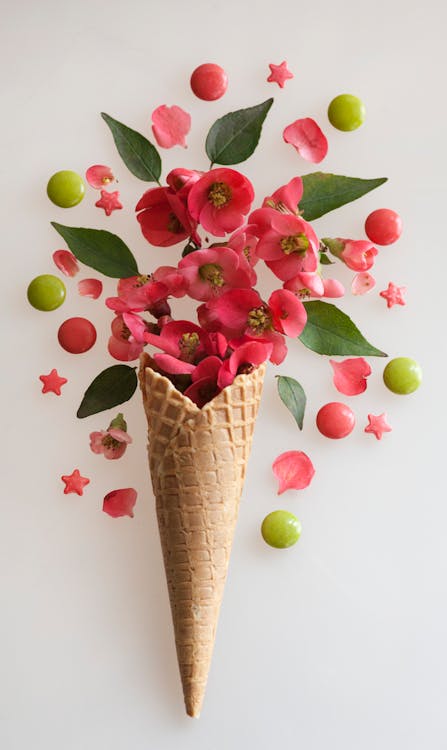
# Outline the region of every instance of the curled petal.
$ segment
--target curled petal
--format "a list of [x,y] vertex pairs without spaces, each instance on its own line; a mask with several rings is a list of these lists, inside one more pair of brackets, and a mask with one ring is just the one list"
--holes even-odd
[[170,148],[176,145],[186,146],[185,136],[189,133],[191,126],[191,116],[181,108],[175,105],[169,107],[165,105],[161,105],[152,112],[152,129],[158,145],[164,148]]
[[109,428],[107,432],[114,439],[121,443],[129,444],[132,443],[132,438],[128,433],[123,430],[116,428]]
[[192,381],[195,382],[204,378],[208,378],[217,380],[218,373],[222,365],[222,361],[218,356],[210,355],[212,356],[205,357],[194,369],[192,373]]
[[93,299],[97,299],[101,294],[103,289],[103,285],[101,281],[97,279],[90,278],[78,281],[78,291],[81,296],[87,296]]
[[284,141],[291,144],[295,148],[302,158],[313,163],[320,163],[325,157],[328,150],[328,143],[326,138],[316,122],[311,118],[304,118],[297,120],[285,128],[283,132]]
[[195,370],[195,365],[189,363],[179,359],[169,354],[163,354],[155,353],[153,358],[159,368],[160,367],[166,373],[175,375],[178,374],[190,374]]
[[302,302],[291,291],[284,289],[273,291],[269,299],[269,306],[273,314],[274,324],[275,328],[282,333],[294,337],[298,336],[302,333],[307,321],[307,315],[306,310]]
[[86,180],[90,186],[96,189],[101,189],[115,180],[115,178],[110,167],[103,165],[93,165],[86,170]]
[[302,489],[307,487],[310,483],[315,473],[315,470],[311,461],[307,455],[301,451],[287,451],[276,458],[272,466],[273,472],[275,476],[279,481],[278,495],[289,489]]
[[79,266],[75,256],[71,252],[67,250],[58,250],[53,253],[53,260],[58,269],[63,272],[67,276],[72,277],[76,275],[79,271]]
[[124,312],[122,316],[124,324],[126,325],[129,330],[134,342],[141,345],[145,344],[144,335],[147,330],[146,324],[142,318],[138,315],[134,313],[128,313]]
[[110,336],[108,344],[108,350],[111,356],[119,361],[128,362],[137,359],[143,350],[143,346],[114,336]]
[[131,488],[122,488],[110,492],[104,497],[103,506],[103,511],[111,516],[115,518],[124,516],[126,515],[132,518],[134,517],[133,509],[135,505],[137,497],[137,493],[135,489]]
[[368,362],[363,357],[351,358],[338,362],[329,360],[334,372],[333,382],[338,391],[348,396],[357,395],[365,391],[367,386],[367,382],[366,378],[371,374],[371,368]]
[[375,286],[376,282],[374,277],[370,273],[366,272],[360,272],[355,275],[352,281],[351,290],[354,295],[362,295],[368,292]]
[[323,279],[324,292],[324,296],[330,298],[338,298],[344,296],[345,292],[344,285],[343,287],[342,283],[335,279]]

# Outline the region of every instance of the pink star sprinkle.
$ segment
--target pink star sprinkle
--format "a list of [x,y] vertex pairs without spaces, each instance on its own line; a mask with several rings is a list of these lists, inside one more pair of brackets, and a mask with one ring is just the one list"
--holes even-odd
[[381,297],[387,300],[387,307],[390,308],[396,304],[403,305],[407,304],[403,296],[406,291],[406,286],[399,287],[391,282],[389,282],[387,289],[380,292]]
[[67,379],[59,376],[56,369],[53,368],[48,375],[40,375],[39,379],[43,382],[42,393],[54,392],[59,397],[61,394],[61,387],[68,382]]
[[294,75],[287,67],[287,62],[283,61],[280,65],[269,64],[269,66],[271,73],[267,79],[268,82],[276,83],[282,88],[284,88],[285,81],[294,77]]
[[124,207],[119,200],[119,191],[109,192],[105,190],[101,190],[101,199],[96,202],[94,206],[104,209],[107,216],[110,216],[113,211],[118,209],[122,209]]
[[380,440],[385,432],[392,432],[392,427],[386,422],[386,413],[382,413],[381,415],[376,415],[368,414],[369,423],[364,430],[366,433],[370,433],[374,434],[378,441]]
[[90,483],[90,479],[83,477],[80,473],[78,469],[75,469],[71,475],[62,475],[61,480],[65,483],[64,494],[76,493],[80,496],[84,495],[83,494],[83,487]]

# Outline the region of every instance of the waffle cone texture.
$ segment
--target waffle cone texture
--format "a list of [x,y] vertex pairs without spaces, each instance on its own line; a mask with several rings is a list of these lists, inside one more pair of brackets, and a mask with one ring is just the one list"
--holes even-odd
[[173,621],[176,646],[187,715],[199,717],[205,691],[239,506],[263,384],[265,364],[248,374],[237,376],[234,382],[201,409],[176,389],[170,381],[151,367],[153,363],[147,354],[142,354],[140,368],[140,382],[148,425],[148,455]]

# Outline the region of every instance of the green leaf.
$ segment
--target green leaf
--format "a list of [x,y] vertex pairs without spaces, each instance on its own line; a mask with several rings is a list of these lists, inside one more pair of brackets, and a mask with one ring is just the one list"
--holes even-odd
[[135,391],[137,386],[137,376],[135,372],[135,368],[125,365],[120,364],[111,366],[103,371],[95,378],[87,389],[77,412],[77,418],[83,418],[110,408],[129,400]]
[[144,181],[153,182],[158,182],[161,174],[161,159],[159,153],[152,143],[139,133],[114,119],[104,112],[100,114],[109,127],[112,133],[118,151],[124,162],[130,171],[138,178]]
[[275,376],[279,379],[277,384],[279,395],[282,401],[292,414],[295,419],[300,430],[303,428],[303,422],[306,403],[306,396],[304,391],[299,382],[292,378],[287,376]]
[[232,165],[245,161],[254,151],[259,141],[262,125],[273,102],[273,97],[258,105],[229,113],[216,121],[212,126],[206,139],[206,152],[211,161],[211,164]]
[[109,277],[116,278],[127,278],[139,274],[136,261],[126,244],[117,236],[105,230],[100,230],[85,228],[68,227],[54,222],[50,223],[64,239],[72,253],[84,264],[91,267]]
[[199,246],[192,240],[190,240],[183,249],[182,253],[182,257],[185,257],[193,252],[194,252],[199,249]]
[[320,261],[321,265],[330,265],[334,264],[334,261],[331,261],[325,252],[320,252]]
[[319,354],[332,355],[380,356],[387,356],[387,354],[368,343],[351,319],[334,305],[317,300],[304,302],[307,314],[307,323],[299,338],[306,347]]
[[388,178],[363,179],[319,172],[315,172],[303,176],[303,195],[299,205],[303,218],[308,221],[312,221],[337,208],[357,199],[386,182]]

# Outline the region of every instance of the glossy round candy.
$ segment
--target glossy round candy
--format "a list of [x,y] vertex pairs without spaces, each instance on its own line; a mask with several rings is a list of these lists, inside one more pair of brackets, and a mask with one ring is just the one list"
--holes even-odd
[[325,436],[332,439],[340,439],[345,437],[351,433],[355,425],[355,419],[353,411],[345,404],[340,402],[330,402],[323,406],[318,413],[316,419],[318,430]]
[[402,230],[402,222],[400,216],[393,210],[384,208],[373,211],[367,218],[365,224],[365,231],[369,239],[374,243],[382,246],[392,244],[400,237]]
[[52,175],[47,185],[47,194],[50,200],[56,205],[60,207],[67,208],[72,207],[80,203],[84,196],[85,190],[85,186],[82,177],[73,171],[67,170],[61,170]]
[[358,97],[348,94],[341,94],[333,99],[330,103],[328,109],[328,117],[331,124],[336,128],[342,131],[351,131],[356,129],[361,126],[365,118],[365,107],[363,103]]
[[211,63],[207,63],[201,65],[194,70],[191,76],[190,83],[193,93],[199,98],[206,101],[216,100],[222,97],[227,90],[228,82],[227,74],[219,65]]
[[61,306],[65,299],[66,293],[66,289],[64,283],[56,276],[49,274],[44,274],[38,276],[31,281],[27,290],[27,297],[30,304],[36,309],[43,311],[51,311],[56,309]]
[[275,548],[287,548],[294,545],[298,540],[301,534],[301,524],[297,517],[288,511],[281,510],[277,510],[272,512],[265,517],[261,527],[261,533],[266,543]]
[[383,379],[385,384],[389,390],[396,394],[406,395],[411,393],[418,389],[422,381],[422,371],[420,365],[413,359],[406,357],[399,357],[391,360],[386,366],[383,373]]
[[68,318],[59,328],[58,333],[58,341],[63,349],[70,353],[76,354],[83,353],[92,348],[96,341],[97,336],[95,327],[90,321],[85,318],[79,317]]

